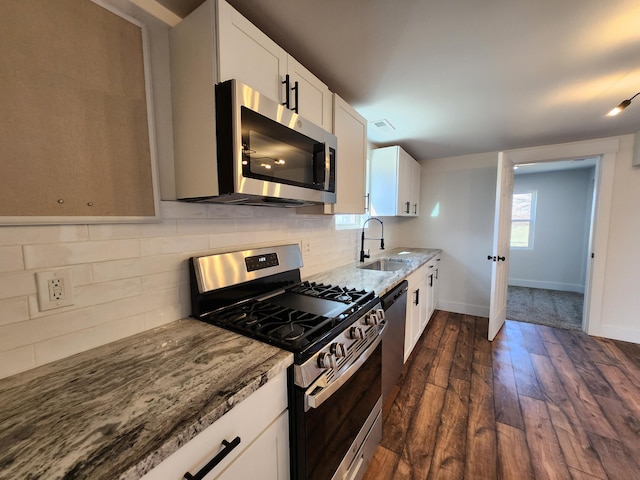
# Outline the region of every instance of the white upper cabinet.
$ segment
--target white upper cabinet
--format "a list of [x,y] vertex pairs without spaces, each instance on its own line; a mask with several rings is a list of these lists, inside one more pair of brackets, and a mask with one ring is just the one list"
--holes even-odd
[[326,131],[331,131],[332,123],[332,94],[327,86],[294,58],[289,54],[287,64],[287,72],[290,77],[290,108],[294,108],[298,107],[298,113],[305,118],[316,124],[322,126]]
[[418,216],[420,183],[420,164],[399,146],[391,146],[373,150],[371,158],[371,203],[372,215],[383,216]]
[[232,7],[224,1],[218,1],[218,26],[216,30],[213,17],[210,26],[212,36],[217,30],[218,36],[218,76],[217,81],[221,82],[232,79],[236,79],[250,86],[275,101],[282,102],[283,87],[282,82],[286,76],[288,57],[286,52]]
[[325,213],[341,214],[365,214],[365,190],[367,143],[367,120],[339,96],[334,93],[333,116],[333,132],[338,140],[338,148],[336,168],[337,184],[337,200],[335,204],[324,206],[331,210]]
[[[254,88],[263,94],[280,103],[284,104],[288,102],[287,106],[305,118],[329,131],[331,130],[331,93],[326,85],[231,6],[223,0],[218,0],[217,30],[212,18],[212,31],[217,31],[218,51],[218,82],[236,79]],[[287,84],[287,74],[290,78]]]

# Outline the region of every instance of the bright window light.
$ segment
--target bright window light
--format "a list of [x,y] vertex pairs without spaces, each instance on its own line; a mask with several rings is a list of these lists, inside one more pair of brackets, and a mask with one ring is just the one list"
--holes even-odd
[[535,212],[536,196],[534,191],[529,192],[513,194],[511,233],[511,237],[510,244],[511,248],[533,248],[533,237],[535,217]]

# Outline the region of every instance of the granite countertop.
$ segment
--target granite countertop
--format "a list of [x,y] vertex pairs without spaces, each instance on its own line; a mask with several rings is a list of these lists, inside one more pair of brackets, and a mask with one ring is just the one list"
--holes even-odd
[[293,354],[193,319],[184,319],[11,377],[0,380],[0,479],[137,479],[159,463],[292,363]]
[[[396,249],[380,251],[378,255],[374,255],[362,263],[356,262],[319,274],[304,279],[306,280],[321,283],[352,287],[375,291],[377,295],[381,297],[404,279],[415,270],[443,251],[439,249],[413,248],[396,248]],[[407,265],[403,268],[395,271],[380,271],[356,268],[360,265],[365,265],[380,259],[389,259],[387,258],[400,259]],[[374,253],[375,249],[370,251]]]
[[[112,479],[129,480],[138,479],[293,362],[293,354],[194,319],[183,319],[159,328],[145,332],[0,380],[0,479]],[[365,263],[382,258],[400,258],[407,264],[404,268],[391,272],[360,269],[357,262],[304,279],[312,281],[372,290],[381,297],[419,267],[442,251],[438,249],[400,248],[382,252]]]

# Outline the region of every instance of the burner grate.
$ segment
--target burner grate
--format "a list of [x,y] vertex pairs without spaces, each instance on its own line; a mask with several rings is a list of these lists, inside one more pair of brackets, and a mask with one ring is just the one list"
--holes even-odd
[[287,287],[280,294],[267,298],[247,300],[210,313],[200,318],[206,321],[293,352],[302,358],[312,354],[343,329],[357,317],[357,312],[375,298],[374,292],[310,282],[306,281]]
[[216,324],[265,340],[288,349],[300,349],[321,337],[338,323],[343,317],[331,318],[301,311],[288,307],[257,301],[254,301],[219,312],[211,318]]
[[347,304],[355,302],[361,305],[374,297],[374,293],[369,291],[352,288],[330,285],[319,283],[304,281],[297,285],[287,288],[287,291],[304,295],[347,303]]

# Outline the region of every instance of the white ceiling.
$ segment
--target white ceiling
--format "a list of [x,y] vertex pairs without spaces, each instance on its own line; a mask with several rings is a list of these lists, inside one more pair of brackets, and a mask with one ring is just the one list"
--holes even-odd
[[[370,125],[370,139],[377,145],[399,144],[419,160],[599,138],[640,131],[640,97],[618,117],[604,116],[611,108],[640,91],[640,0],[227,0],[232,5],[371,121],[386,119],[396,128],[391,134],[378,135]],[[202,1],[159,0],[182,15],[178,8],[193,8]]]

